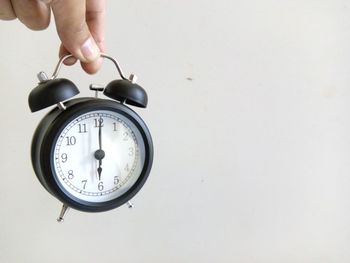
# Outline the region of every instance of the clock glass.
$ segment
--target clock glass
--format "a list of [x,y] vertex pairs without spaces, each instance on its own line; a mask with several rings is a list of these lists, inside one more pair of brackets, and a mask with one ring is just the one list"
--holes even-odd
[[55,141],[52,156],[53,169],[61,189],[75,198],[88,202],[96,203],[109,201],[118,198],[129,190],[139,178],[145,162],[145,147],[143,138],[141,133],[137,126],[128,118],[119,112],[108,110],[96,110],[86,112],[69,121],[58,134]]

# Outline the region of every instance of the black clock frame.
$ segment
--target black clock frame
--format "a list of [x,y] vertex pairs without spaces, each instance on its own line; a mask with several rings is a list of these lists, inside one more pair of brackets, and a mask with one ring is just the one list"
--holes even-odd
[[[65,105],[66,109],[62,111],[57,107],[50,111],[42,120],[38,126],[33,136],[31,154],[33,167],[37,177],[46,190],[62,202],[68,206],[81,211],[90,212],[100,212],[110,210],[119,207],[127,202],[136,195],[143,186],[147,179],[151,169],[153,161],[153,145],[151,135],[146,125],[139,115],[131,109],[123,104],[112,100],[95,98],[79,98],[68,101]],[[98,203],[90,202],[78,199],[69,193],[60,183],[54,169],[53,161],[54,147],[59,135],[66,125],[77,117],[87,112],[96,110],[111,110],[123,115],[131,121],[137,127],[141,134],[145,145],[145,157],[144,164],[140,176],[132,187],[122,195],[112,200]]]

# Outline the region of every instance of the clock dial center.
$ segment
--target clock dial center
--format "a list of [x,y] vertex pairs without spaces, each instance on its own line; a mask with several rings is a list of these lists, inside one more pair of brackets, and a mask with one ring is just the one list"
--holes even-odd
[[99,149],[95,151],[94,156],[97,160],[102,160],[105,156],[105,152],[103,150]]

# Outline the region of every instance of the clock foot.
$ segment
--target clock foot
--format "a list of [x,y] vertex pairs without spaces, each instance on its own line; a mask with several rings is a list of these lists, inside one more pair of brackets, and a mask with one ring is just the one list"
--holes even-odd
[[62,222],[64,221],[64,217],[69,208],[67,205],[63,204],[59,217],[57,218],[57,222],[61,223]]
[[134,206],[134,204],[132,202],[128,201],[127,204],[128,208],[133,208]]

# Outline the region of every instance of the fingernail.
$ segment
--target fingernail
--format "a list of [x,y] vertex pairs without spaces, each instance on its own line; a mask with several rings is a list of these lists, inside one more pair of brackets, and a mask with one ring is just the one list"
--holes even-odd
[[67,59],[65,59],[64,64],[68,65],[72,65],[76,63],[77,59],[75,57],[71,57]]
[[89,39],[85,41],[85,42],[81,47],[81,51],[84,58],[88,61],[92,61],[96,59],[99,55],[99,50],[97,46],[94,41],[90,38]]

